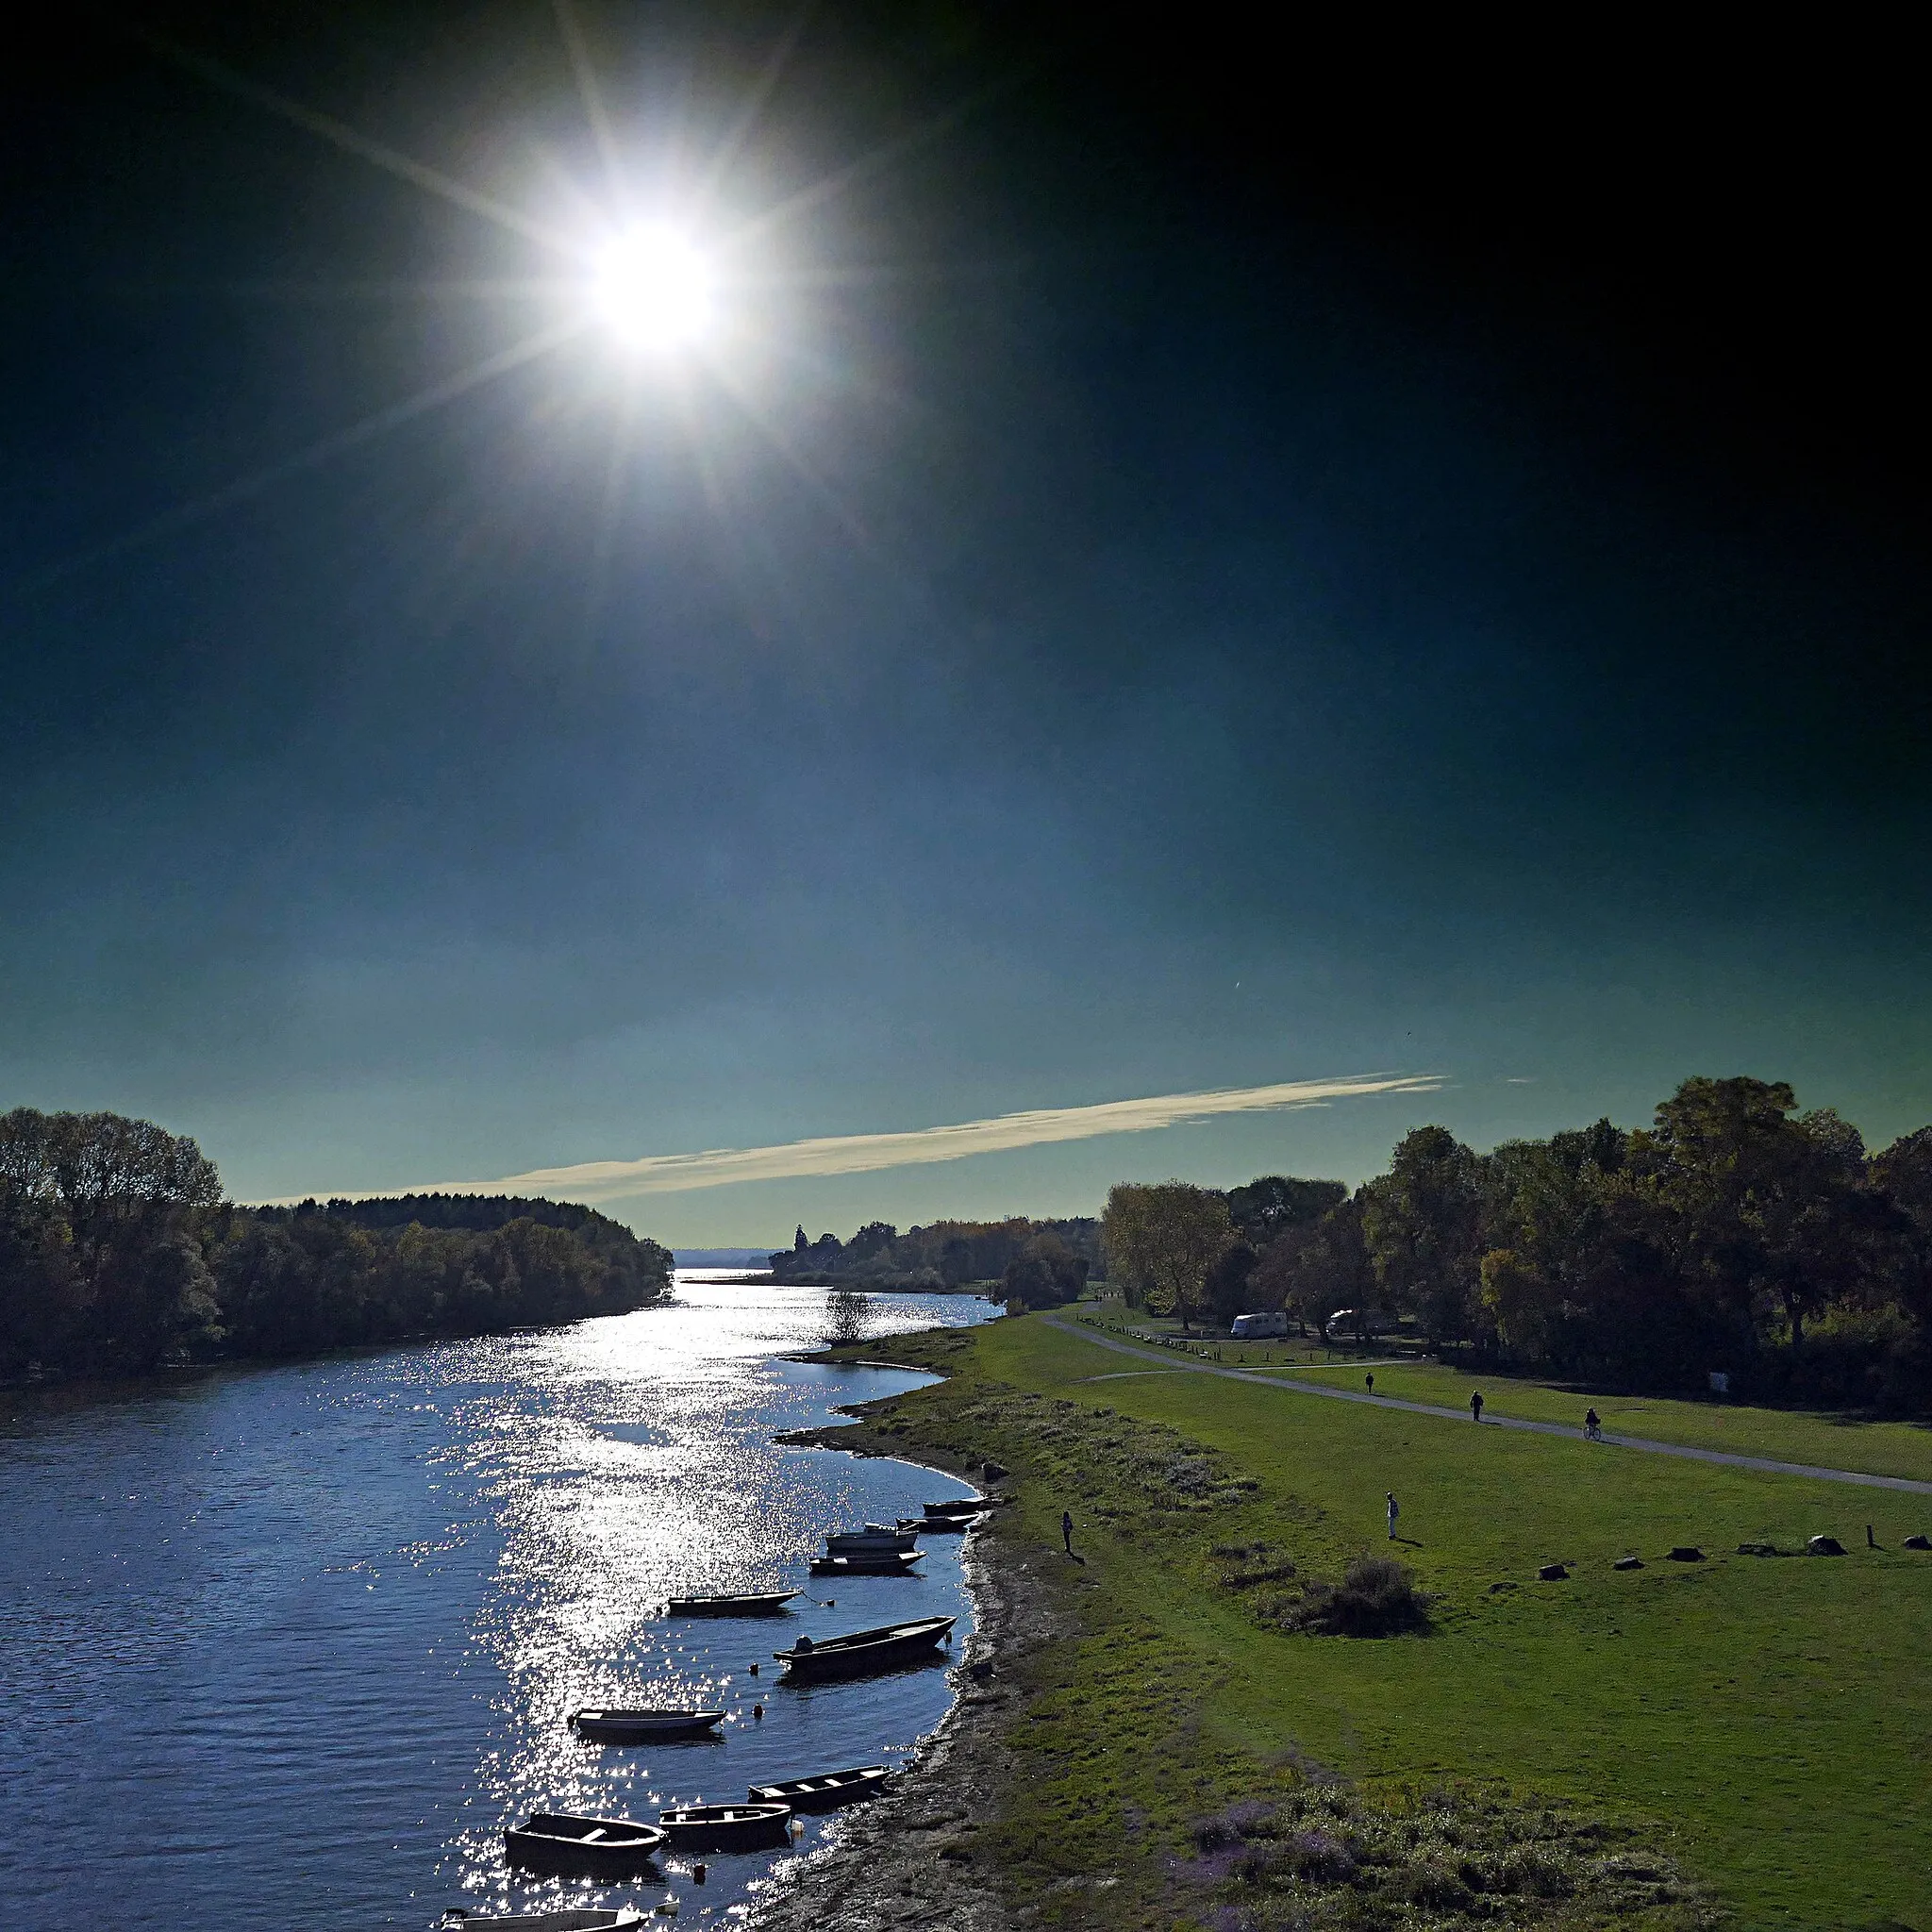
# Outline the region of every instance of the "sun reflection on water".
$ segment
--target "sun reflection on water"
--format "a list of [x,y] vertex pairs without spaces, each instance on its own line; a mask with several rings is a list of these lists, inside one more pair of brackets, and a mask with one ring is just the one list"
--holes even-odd
[[[447,1866],[466,1889],[519,1897],[547,1891],[589,1899],[637,1895],[638,1888],[511,1878],[501,1862],[501,1830],[533,1808],[648,1818],[672,1802],[741,1798],[749,1782],[904,1756],[942,1712],[949,1695],[939,1669],[808,1696],[779,1687],[770,1653],[806,1626],[824,1632],[936,1609],[967,1617],[956,1545],[941,1539],[919,1579],[841,1579],[838,1608],[821,1610],[807,1571],[827,1530],[917,1509],[936,1479],[909,1467],[782,1447],[772,1441],[776,1411],[808,1422],[831,1401],[853,1399],[852,1374],[774,1360],[774,1349],[815,1344],[824,1311],[794,1290],[726,1290],[682,1281],[680,1306],[542,1338],[540,1357],[494,1390],[468,1434],[489,1493],[501,1510],[503,1544],[494,1585],[475,1634],[501,1672],[487,1750]],[[573,1708],[605,1702],[725,1711],[718,1741],[618,1750],[581,1741],[567,1724]],[[673,1593],[800,1587],[804,1620],[666,1620],[661,1607]],[[702,1915],[724,1909],[774,1863],[771,1854],[713,1856]],[[866,1395],[918,1379],[865,1372]],[[803,1849],[824,1829],[811,1821]]]

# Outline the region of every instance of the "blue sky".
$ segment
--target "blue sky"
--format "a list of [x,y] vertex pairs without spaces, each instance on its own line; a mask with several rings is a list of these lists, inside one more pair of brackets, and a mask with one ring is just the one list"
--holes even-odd
[[[547,11],[500,11],[460,42],[416,18],[242,28],[198,53],[525,215],[561,250],[439,197],[151,47],[79,42],[8,135],[32,214],[8,242],[0,882],[0,1104],[119,1108],[196,1134],[239,1197],[369,1190],[1354,1074],[1434,1074],[1441,1088],[975,1155],[953,1162],[612,1199],[613,1208],[681,1246],[955,1214],[1094,1211],[1112,1179],[1371,1174],[1405,1128],[1436,1118],[1481,1145],[1596,1117],[1635,1123],[1690,1072],[1787,1078],[1882,1141],[1928,1119],[1924,585],[1907,496],[1869,448],[1837,449],[1836,373],[1806,375],[1807,315],[1708,351],[1716,302],[1637,327],[1667,268],[1620,256],[1607,216],[1565,241],[1592,272],[1560,283],[1483,255],[1437,209],[1416,239],[1347,168],[1303,192],[1267,141],[1137,115],[1134,75],[1064,85],[991,35],[961,51],[830,17],[773,68],[783,22],[666,8],[650,37],[582,11],[611,125],[610,172]],[[686,353],[644,358],[584,320],[582,249],[642,206],[675,214],[717,259],[716,333]],[[563,317],[568,340],[431,408],[417,403]],[[1803,418],[1824,428],[1766,458],[1762,425]]]

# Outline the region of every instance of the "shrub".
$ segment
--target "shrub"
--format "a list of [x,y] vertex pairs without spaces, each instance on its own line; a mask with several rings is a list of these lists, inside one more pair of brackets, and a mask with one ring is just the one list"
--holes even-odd
[[1285,1627],[1315,1634],[1374,1638],[1427,1628],[1427,1599],[1417,1590],[1413,1574],[1406,1565],[1389,1557],[1365,1554],[1352,1560],[1340,1585],[1320,1580],[1307,1585],[1300,1597],[1288,1603],[1281,1617]]

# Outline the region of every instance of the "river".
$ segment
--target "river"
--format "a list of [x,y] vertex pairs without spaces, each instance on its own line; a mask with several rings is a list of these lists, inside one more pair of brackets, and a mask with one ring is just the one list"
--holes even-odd
[[[830,1420],[830,1406],[896,1392],[924,1379],[906,1372],[825,1368],[779,1358],[826,1338],[825,1294],[680,1274],[670,1305],[570,1327],[209,1374],[139,1390],[13,1398],[0,1435],[0,1893],[12,1922],[36,1927],[427,1927],[447,1907],[506,1910],[557,1901],[680,1905],[679,1923],[734,1920],[774,1868],[773,1854],[711,1857],[704,1886],[675,1858],[660,1883],[614,1887],[523,1879],[505,1871],[501,1831],[535,1808],[647,1818],[675,1800],[742,1798],[750,1782],[868,1762],[900,1762],[946,1712],[952,1691],[940,1667],[797,1690],[778,1685],[769,1653],[794,1638],[941,1611],[972,1622],[956,1538],[930,1539],[922,1578],[808,1580],[805,1565],[827,1530],[901,1514],[964,1486],[903,1463],[774,1445],[774,1433]],[[722,1742],[622,1750],[582,1743],[566,1725],[570,1708],[604,1701],[724,1708]],[[799,1586],[798,1615],[711,1624],[662,1617],[672,1591]],[[989,1318],[988,1302],[941,1294],[870,1298],[867,1337]]]

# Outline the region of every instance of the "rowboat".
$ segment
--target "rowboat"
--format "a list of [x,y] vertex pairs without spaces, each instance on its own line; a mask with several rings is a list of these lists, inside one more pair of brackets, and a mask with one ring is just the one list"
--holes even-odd
[[863,1533],[837,1533],[828,1535],[825,1540],[828,1554],[865,1554],[879,1551],[908,1550],[915,1546],[918,1531],[868,1524]]
[[924,1516],[928,1519],[951,1516],[973,1515],[989,1506],[984,1499],[973,1498],[941,1502],[928,1502],[923,1505]]
[[608,1743],[641,1743],[691,1739],[708,1735],[724,1721],[724,1712],[640,1708],[603,1707],[579,1709],[572,1713],[570,1722],[585,1738]]
[[788,1837],[792,1808],[788,1803],[750,1803],[684,1806],[659,1812],[659,1824],[677,1851],[739,1849],[781,1842]]
[[778,1614],[800,1591],[794,1591],[744,1593],[713,1593],[671,1598],[666,1607],[667,1614],[674,1616],[751,1616]]
[[612,1876],[649,1868],[654,1854],[665,1844],[666,1833],[660,1826],[638,1822],[539,1812],[504,1834],[509,1862],[526,1866]]
[[920,1574],[911,1567],[923,1559],[923,1554],[916,1551],[880,1551],[876,1553],[837,1555],[811,1558],[809,1565],[810,1574],[817,1576],[835,1575],[915,1575]]
[[902,1526],[909,1528],[916,1534],[962,1534],[972,1526],[977,1518],[964,1515],[919,1519],[902,1519]]
[[628,1932],[646,1924],[645,1914],[635,1908],[566,1908],[547,1912],[505,1915],[473,1914],[460,1907],[448,1909],[438,1923],[436,1932],[471,1932],[471,1928],[496,1928],[496,1932]]
[[750,1787],[747,1794],[754,1801],[785,1803],[797,1812],[824,1811],[883,1794],[890,1774],[884,1766],[874,1765],[823,1774],[808,1777]]
[[872,1673],[920,1660],[948,1636],[956,1619],[946,1616],[918,1619],[817,1641],[803,1636],[790,1651],[773,1654],[784,1665],[788,1680],[808,1681]]

